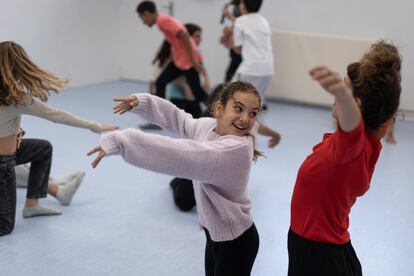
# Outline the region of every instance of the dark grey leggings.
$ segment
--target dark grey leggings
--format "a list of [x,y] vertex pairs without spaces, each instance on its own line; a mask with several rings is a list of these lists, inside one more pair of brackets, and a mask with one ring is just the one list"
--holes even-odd
[[28,184],[27,198],[37,199],[38,198],[46,197],[47,193],[49,177],[52,159],[52,146],[47,140],[33,139],[23,139],[19,149],[18,149],[14,155],[0,156],[0,236],[7,234],[13,231],[15,222],[16,202],[16,183],[14,166],[17,165],[31,162]]
[[15,161],[16,163],[15,155],[1,155],[0,158],[0,236],[10,233],[13,229],[15,220],[16,198],[15,171],[14,173]]

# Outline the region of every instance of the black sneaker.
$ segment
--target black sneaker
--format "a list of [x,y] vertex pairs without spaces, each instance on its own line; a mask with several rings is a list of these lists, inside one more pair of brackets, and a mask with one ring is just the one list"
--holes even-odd
[[142,130],[162,130],[162,128],[157,125],[149,123],[147,123],[149,124],[141,125],[138,127]]

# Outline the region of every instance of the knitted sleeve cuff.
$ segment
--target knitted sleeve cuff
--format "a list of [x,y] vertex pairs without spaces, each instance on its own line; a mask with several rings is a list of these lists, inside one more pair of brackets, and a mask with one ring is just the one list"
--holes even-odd
[[134,96],[138,98],[139,102],[138,106],[137,106],[130,110],[130,112],[137,114],[144,112],[147,110],[148,110],[149,106],[150,98],[148,94],[138,93],[137,94],[133,94],[130,96]]
[[121,150],[116,140],[116,134],[120,131],[115,131],[110,133],[101,135],[101,146],[103,150],[108,154],[106,155],[112,155],[119,154]]

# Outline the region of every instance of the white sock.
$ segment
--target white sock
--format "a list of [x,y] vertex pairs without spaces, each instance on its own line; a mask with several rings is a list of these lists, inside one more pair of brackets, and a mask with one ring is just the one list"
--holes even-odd
[[53,184],[60,185],[64,185],[74,179],[78,177],[82,174],[84,175],[86,173],[79,171],[76,172],[65,176],[51,177],[51,180]]
[[19,166],[15,166],[16,184],[17,187],[22,188],[27,188],[28,179],[29,177],[30,169],[24,165],[17,165]]
[[62,212],[58,210],[51,208],[52,207],[43,206],[39,204],[32,207],[24,207],[23,212],[23,217],[25,218],[29,218],[37,216],[43,216],[60,215],[63,213]]
[[58,186],[58,190],[56,196],[59,202],[63,205],[69,205],[74,195],[82,182],[85,175],[83,172],[79,174],[74,178],[69,181],[64,185],[62,185]]

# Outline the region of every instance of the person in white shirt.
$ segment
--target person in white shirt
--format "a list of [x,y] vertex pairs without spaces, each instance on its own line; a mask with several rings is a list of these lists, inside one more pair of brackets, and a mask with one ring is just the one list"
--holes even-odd
[[266,109],[264,104],[265,96],[267,90],[274,72],[273,63],[273,55],[271,37],[271,30],[268,22],[263,16],[258,13],[263,0],[240,0],[240,10],[242,15],[235,20],[233,34],[234,43],[233,48],[237,53],[241,53],[242,58],[242,62],[237,71],[236,75],[236,79],[250,82],[257,88],[263,100],[262,107]]

